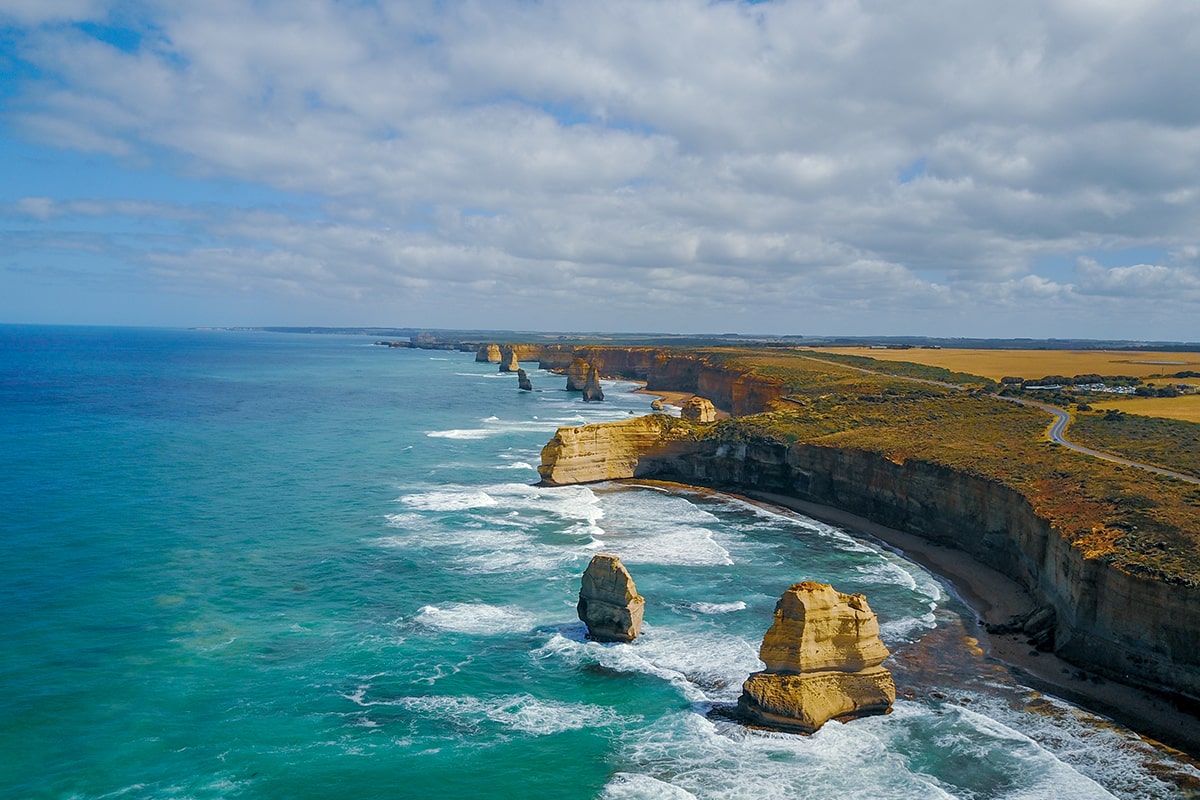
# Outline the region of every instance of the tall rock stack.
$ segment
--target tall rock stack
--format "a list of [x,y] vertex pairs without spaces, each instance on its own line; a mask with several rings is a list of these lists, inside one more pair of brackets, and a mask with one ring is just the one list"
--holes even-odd
[[518,381],[518,385],[519,389],[527,391],[532,391],[533,387],[531,382],[525,370],[523,369],[517,369]]
[[595,401],[603,401],[604,395],[600,384],[597,370],[589,365],[585,382],[582,399],[586,402]]
[[599,554],[593,557],[583,575],[577,610],[579,618],[587,624],[589,638],[603,642],[630,642],[639,635],[644,611],[644,600],[637,592],[633,579],[618,557],[605,554]]
[[508,372],[518,372],[519,368],[519,364],[516,353],[511,346],[502,346],[499,368],[499,372],[505,373]]
[[716,421],[716,410],[714,404],[709,400],[703,397],[693,396],[683,403],[681,407],[681,418],[700,423],[710,423]]
[[777,602],[773,624],[766,634],[759,654],[767,668],[748,677],[738,704],[738,714],[748,722],[774,728],[813,732],[830,719],[886,713],[895,700],[895,686],[889,671],[880,665],[889,654],[879,637],[879,621],[862,594],[842,594],[826,584],[807,582],[792,585]]
[[566,391],[582,391],[585,387],[590,366],[587,361],[578,357],[573,359],[567,368],[566,372],[567,380]]

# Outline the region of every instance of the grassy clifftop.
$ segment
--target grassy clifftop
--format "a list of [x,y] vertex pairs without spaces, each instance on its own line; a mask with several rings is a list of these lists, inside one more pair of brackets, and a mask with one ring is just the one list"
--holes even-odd
[[[1040,514],[1052,520],[1088,557],[1102,559],[1120,569],[1178,583],[1200,583],[1200,487],[1077,453],[1047,442],[1044,435],[1049,419],[1044,412],[991,398],[981,391],[963,391],[882,375],[866,374],[853,367],[897,372],[897,366],[855,356],[853,364],[828,364],[785,351],[708,351],[705,355],[734,369],[766,375],[784,382],[789,394],[776,411],[719,421],[708,434],[725,440],[803,443],[877,451],[895,462],[918,458],[997,481],[1028,497]],[[1088,442],[1147,461],[1163,461],[1163,452],[1184,450],[1184,457],[1170,464],[1200,463],[1195,450],[1200,439],[1187,439],[1174,432],[1108,426],[1098,435],[1090,425],[1084,429]],[[944,374],[922,372],[912,377],[966,383]],[[1173,435],[1176,441],[1160,441],[1159,435]]]

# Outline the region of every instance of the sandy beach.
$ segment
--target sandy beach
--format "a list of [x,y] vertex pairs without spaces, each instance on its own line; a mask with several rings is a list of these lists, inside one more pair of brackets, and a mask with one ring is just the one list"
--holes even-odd
[[[994,635],[987,633],[984,623],[1002,624],[1034,608],[1033,598],[1015,581],[960,551],[933,544],[916,536],[871,522],[865,518],[834,508],[771,492],[720,492],[765,505],[781,507],[868,537],[929,570],[973,613],[974,619],[964,620],[964,650],[978,654],[982,672],[986,661],[1002,664],[1019,684],[1062,698],[1088,710],[1114,720],[1148,738],[1200,759],[1200,707],[1183,707],[1183,700],[1112,681],[1078,668],[1051,653],[1039,652],[1029,645],[1024,635]],[[710,489],[668,482],[636,480],[631,482],[704,491]]]

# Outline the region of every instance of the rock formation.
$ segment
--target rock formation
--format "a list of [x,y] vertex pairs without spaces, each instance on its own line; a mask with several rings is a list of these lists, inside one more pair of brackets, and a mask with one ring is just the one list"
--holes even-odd
[[601,401],[605,398],[599,381],[599,376],[597,370],[589,366],[583,390],[583,401],[587,402],[592,401]]
[[499,371],[503,373],[508,372],[517,372],[519,368],[518,358],[512,347],[508,346],[502,346],[499,368]]
[[532,391],[532,384],[525,370],[523,369],[517,369],[518,381],[518,385],[519,389],[527,391]]
[[738,713],[746,721],[771,727],[809,732],[819,729],[829,719],[887,712],[895,699],[895,686],[889,671],[880,665],[889,654],[879,637],[879,623],[862,594],[845,595],[825,584],[805,582],[792,585],[777,602],[773,624],[766,634],[759,654],[767,668],[748,677],[738,704]]
[[587,624],[589,638],[603,642],[628,642],[639,636],[644,610],[644,600],[637,592],[633,579],[618,557],[599,553],[593,557],[582,577],[582,583],[577,609],[579,618]]
[[702,397],[694,396],[683,403],[681,410],[681,416],[686,420],[702,423],[710,423],[716,421],[716,409],[711,401]]
[[567,382],[566,391],[583,391],[586,385],[588,373],[591,368],[587,361],[581,358],[574,358],[566,369]]
[[688,427],[673,417],[665,415],[647,415],[630,419],[575,427],[560,427],[554,437],[544,446],[538,471],[546,485],[564,485],[634,477],[641,459],[663,447],[670,447],[673,441],[688,436]]
[[656,399],[651,402],[650,406],[651,410],[656,412],[664,410],[664,404],[662,399]]
[[500,345],[496,344],[486,344],[480,346],[476,353],[476,362],[493,363],[499,362],[501,357]]

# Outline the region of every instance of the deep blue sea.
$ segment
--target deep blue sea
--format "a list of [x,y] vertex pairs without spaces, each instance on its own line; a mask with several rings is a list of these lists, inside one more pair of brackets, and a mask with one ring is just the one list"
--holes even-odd
[[[532,369],[533,394],[467,353],[384,348],[364,337],[209,331],[0,326],[0,796],[18,798],[1000,798],[1177,797],[1176,779],[1200,780],[1200,773],[1117,725],[1015,684],[1001,667],[967,654],[960,606],[929,573],[860,537],[791,513],[712,493],[619,485],[536,487],[539,450],[557,427],[645,414],[651,400],[628,383],[605,382],[606,402],[586,405],[558,377]],[[867,594],[892,651],[901,697],[890,715],[827,725],[812,737],[748,730],[721,715],[759,664],[756,650],[782,590],[804,578]],[[619,554],[648,602],[643,636],[632,644],[589,643],[575,612],[580,575],[593,553]]]

